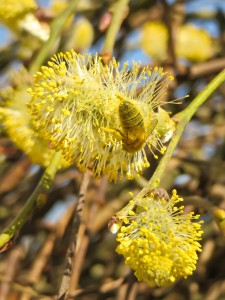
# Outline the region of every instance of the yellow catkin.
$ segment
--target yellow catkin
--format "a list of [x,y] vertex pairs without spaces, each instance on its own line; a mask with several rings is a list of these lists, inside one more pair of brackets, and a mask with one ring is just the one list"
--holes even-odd
[[[44,167],[48,166],[55,151],[53,149],[49,149],[47,142],[42,139],[34,129],[31,124],[29,115],[27,109],[26,102],[30,99],[30,95],[27,93],[27,89],[32,83],[32,77],[25,71],[27,70],[23,70],[12,74],[11,78],[14,88],[9,87],[5,90],[1,90],[0,97],[2,101],[2,105],[0,108],[0,117],[1,123],[3,127],[7,134],[10,138],[18,147],[20,149],[25,152],[34,164],[38,164]],[[68,167],[69,163],[62,159],[58,167]]]
[[[129,211],[129,217],[123,216],[126,221],[119,231],[117,237],[119,244],[116,251],[124,256],[126,264],[130,266],[135,271],[135,275],[139,281],[145,281],[151,286],[166,286],[172,284],[176,279],[185,278],[193,273],[196,267],[198,257],[196,253],[201,251],[201,247],[200,243],[202,232],[201,227],[202,221],[197,221],[200,217],[192,212],[184,216],[182,207],[176,207],[177,203],[184,200],[178,196],[174,189],[172,196],[168,199],[160,198],[160,196],[154,197],[151,194],[143,199],[136,201],[136,206],[132,213]],[[123,217],[120,215],[120,222],[122,226]],[[148,208],[146,212],[145,206]]]
[[[176,37],[174,45],[175,53],[178,58],[186,59],[195,62],[199,62],[207,60],[211,58],[219,50],[218,44],[214,42],[212,38],[209,33],[205,30],[197,27],[192,24],[184,24],[178,28]],[[146,53],[151,56],[156,60],[161,61],[166,59],[168,54],[168,48],[169,34],[168,29],[164,23],[160,22],[146,22],[141,29],[141,38],[140,42],[141,46]]]
[[[160,135],[158,131],[157,110],[162,104],[162,100],[167,90],[170,81],[172,77],[160,68],[144,68],[140,71],[141,64],[134,62],[130,68],[125,63],[122,67],[114,58],[106,67],[102,62],[100,57],[86,54],[82,55],[72,50],[67,52],[54,55],[47,66],[42,67],[40,71],[36,73],[33,86],[29,90],[31,97],[28,106],[33,125],[42,137],[51,144],[51,147],[57,150],[62,150],[64,158],[70,163],[74,162],[82,172],[90,168],[95,176],[106,174],[110,180],[116,180],[125,176],[129,179],[132,179],[143,171],[149,164],[145,151],[146,145],[153,153],[153,149],[162,152],[164,148],[160,139]],[[136,92],[142,86],[142,93]]]
[[4,21],[5,20],[15,19],[31,11],[34,11],[37,7],[37,5],[35,1],[33,0],[23,0],[19,1],[13,0],[8,0],[6,1],[0,1],[0,20]]

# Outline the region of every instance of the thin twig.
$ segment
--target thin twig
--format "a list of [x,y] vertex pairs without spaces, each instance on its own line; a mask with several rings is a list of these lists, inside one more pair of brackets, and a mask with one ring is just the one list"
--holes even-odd
[[120,27],[123,21],[126,10],[128,6],[129,0],[120,0],[115,3],[114,8],[112,20],[107,32],[102,51],[101,50],[101,55],[106,63],[108,63],[112,56],[113,52],[113,50],[117,35],[120,29]]
[[96,214],[96,216],[94,220],[93,218],[92,224],[89,230],[90,230],[91,233],[97,232],[101,230],[105,224],[107,224],[112,216],[114,214],[122,208],[131,198],[127,190],[120,189],[122,190],[120,195],[116,198],[112,199],[112,201],[107,202]]
[[83,222],[83,229],[81,234],[79,234],[80,238],[78,239],[82,242],[79,243],[80,245],[77,250],[76,255],[74,258],[76,261],[76,268],[73,268],[71,276],[71,278],[69,290],[69,294],[70,294],[76,290],[78,285],[81,272],[84,261],[90,240],[90,233],[92,232],[93,235],[93,231],[91,231],[94,220],[95,220],[100,207],[102,205],[105,198],[106,189],[107,185],[107,182],[105,177],[103,177],[95,193],[96,197],[93,197],[96,199],[93,199],[93,203],[88,211],[89,212],[85,214],[85,222]]
[[84,175],[80,190],[77,206],[74,216],[71,233],[70,238],[69,245],[67,253],[67,258],[66,267],[62,280],[58,296],[58,299],[61,300],[65,299],[69,290],[71,274],[73,267],[74,261],[74,257],[76,252],[78,239],[78,234],[82,219],[84,207],[84,203],[85,197],[87,190],[91,174],[88,172],[84,174]]
[[99,295],[100,293],[104,294],[117,289],[123,284],[124,280],[124,278],[119,278],[119,279],[105,283],[104,282],[101,286],[97,285],[99,286],[88,287],[84,289],[81,289],[77,290],[69,295],[68,296],[67,300],[72,299],[77,299],[78,296],[83,296],[94,293]]
[[11,245],[11,241],[15,238],[31,213],[33,211],[41,205],[43,205],[42,196],[49,189],[52,182],[58,169],[58,164],[61,157],[61,153],[57,151],[54,155],[50,164],[44,173],[41,179],[36,188],[24,206],[21,210],[18,215],[12,222],[0,235],[0,249],[5,250],[3,249],[8,249],[7,245]]
[[5,278],[8,281],[2,282],[0,290],[1,292],[0,296],[0,300],[7,300],[8,298],[8,293],[10,292],[11,288],[11,282],[13,281],[14,277],[17,272],[18,268],[18,265],[24,254],[23,248],[21,246],[17,246],[10,252],[8,256],[6,265],[6,269],[4,273]]
[[129,271],[129,272],[125,278],[125,279],[118,289],[117,295],[116,298],[118,300],[134,300],[136,299],[137,289],[137,283],[132,271]]
[[19,162],[14,163],[4,175],[5,176],[1,179],[0,186],[0,194],[2,194],[10,191],[14,189],[20,182],[25,176],[25,174],[30,166],[31,166],[31,163],[27,157],[23,157],[23,158],[18,161]]
[[125,300],[128,286],[128,283],[126,282],[122,282],[124,283],[120,285],[117,291],[115,299],[118,300]]
[[[82,268],[84,264],[84,262],[89,244],[90,240],[90,238],[86,233],[81,240],[81,243],[79,248],[77,252],[76,251],[76,256],[74,256],[74,261],[72,265],[77,267],[73,267],[71,277],[69,289],[68,293],[70,294],[71,293],[77,289],[79,281]],[[75,263],[76,261],[76,265]]]
[[138,284],[137,282],[133,282],[131,285],[129,284],[127,293],[126,300],[135,300],[137,298]]
[[35,59],[33,61],[31,65],[29,70],[31,74],[33,74],[38,71],[38,70],[48,57],[48,56],[62,29],[69,16],[74,13],[80,0],[74,0],[68,2],[68,6],[66,8],[58,17],[54,19],[51,25],[51,31],[50,36],[47,42],[43,44],[43,45]]
[[225,69],[225,58],[220,58],[218,59],[214,59],[210,61],[196,64],[194,64],[190,67],[189,74],[190,79],[198,78],[199,77],[203,77],[209,74],[211,74],[211,75],[216,72],[221,71],[224,67]]
[[52,300],[53,298],[46,295],[40,294],[32,288],[31,287],[22,285],[23,284],[15,283],[15,282],[10,280],[1,274],[0,275],[0,282],[8,283],[10,285],[11,289],[11,291],[16,291],[22,293],[26,293],[33,297],[36,297],[33,299],[48,300]]
[[[57,238],[61,238],[73,214],[76,207],[76,202],[73,206],[73,207],[69,206],[67,210],[61,217],[54,231],[55,232],[50,233],[47,238],[40,252],[32,265],[32,266],[27,276],[29,284],[33,284],[37,283],[43,270],[46,265],[47,261],[51,254]],[[28,300],[32,297],[26,293],[21,299],[22,300]]]
[[172,66],[175,66],[177,70],[178,68],[177,59],[175,51],[175,48],[177,36],[177,28],[178,26],[172,17],[172,14],[171,5],[170,5],[164,0],[162,0],[162,3],[164,7],[166,20],[166,24],[168,29],[169,36],[168,47],[168,64]]

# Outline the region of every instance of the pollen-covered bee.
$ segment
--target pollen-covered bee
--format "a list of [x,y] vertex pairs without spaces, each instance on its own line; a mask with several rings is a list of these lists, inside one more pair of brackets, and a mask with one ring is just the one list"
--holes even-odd
[[120,125],[121,129],[116,129],[120,134],[122,138],[122,146],[125,151],[132,153],[138,151],[145,145],[147,139],[157,125],[157,120],[152,118],[152,112],[146,104],[146,111],[144,111],[144,104],[140,102],[140,108],[135,100],[127,99],[117,94],[117,98],[120,100],[119,109],[119,115]]

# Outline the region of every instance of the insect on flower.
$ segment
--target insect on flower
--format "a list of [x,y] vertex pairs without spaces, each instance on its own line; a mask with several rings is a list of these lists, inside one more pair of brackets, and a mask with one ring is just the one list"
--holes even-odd
[[122,222],[118,217],[114,216],[109,220],[108,227],[108,228],[111,232],[112,233],[114,234],[117,233],[120,228],[122,224]]
[[155,128],[157,124],[157,120],[153,118],[153,111],[149,110],[149,107],[144,107],[144,103],[138,103],[134,100],[128,99],[118,94],[115,96],[120,100],[119,109],[119,118],[121,129],[111,129],[105,128],[106,131],[113,132],[122,139],[122,146],[124,150],[130,153],[133,153],[140,150],[145,144],[147,139],[152,132]]
[[163,198],[168,201],[169,200],[169,196],[166,190],[160,187],[159,188],[155,188],[150,190],[151,191],[146,192],[146,195],[145,193],[144,198],[146,197],[153,196],[153,198],[161,199]]
[[63,158],[70,163],[75,163],[82,172],[91,167],[94,176],[107,175],[110,180],[122,179],[125,175],[129,180],[140,174],[150,165],[145,150],[145,145],[157,160],[155,150],[163,154],[166,148],[161,141],[161,137],[167,133],[167,128],[160,126],[159,120],[164,123],[163,118],[159,118],[159,107],[165,103],[163,99],[167,92],[169,83],[174,78],[161,68],[141,68],[140,63],[133,62],[131,68],[126,63],[121,67],[114,58],[106,67],[99,56],[93,57],[89,54],[79,55],[72,50],[65,53],[56,54],[35,76],[34,83],[28,92],[32,97],[27,105],[33,126],[40,136],[51,145],[52,150],[62,151]]

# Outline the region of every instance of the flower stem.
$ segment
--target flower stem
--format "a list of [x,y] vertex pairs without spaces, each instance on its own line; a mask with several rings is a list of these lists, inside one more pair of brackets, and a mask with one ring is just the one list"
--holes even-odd
[[78,4],[80,0],[72,0],[68,2],[68,5],[64,11],[56,18],[52,21],[51,26],[51,31],[50,36],[47,42],[43,44],[40,50],[30,66],[29,72],[32,74],[36,73],[48,57],[49,54],[54,45],[54,44],[58,37],[65,23],[70,15],[74,13]]
[[31,212],[35,210],[41,204],[38,202],[42,202],[43,196],[46,191],[49,190],[51,184],[54,179],[56,173],[58,169],[58,164],[61,157],[61,152],[56,152],[53,157],[50,163],[50,164],[46,169],[40,181],[32,194],[24,206],[21,210],[18,215],[6,229],[1,233],[0,234],[0,249],[3,249],[5,245],[11,241],[14,237],[16,237],[19,232],[19,231],[26,221]]
[[157,179],[161,179],[169,161],[172,156],[175,149],[186,126],[197,110],[208,98],[218,87],[225,79],[225,68],[196,96],[189,106],[179,113],[174,116],[173,118],[177,123],[176,131],[171,140],[167,148],[166,152],[162,158],[156,170],[151,178],[148,183],[146,189],[150,189],[154,187],[154,183],[155,183]]
[[108,61],[111,59],[115,42],[116,40],[117,33],[118,33],[126,11],[127,5],[128,7],[129,0],[119,0],[114,6],[112,21],[107,32],[102,51],[102,55],[105,59],[106,57]]
[[176,130],[168,146],[166,151],[153,175],[144,188],[137,194],[133,200],[129,203],[120,211],[116,214],[118,217],[123,215],[127,215],[130,210],[134,207],[136,201],[144,197],[144,195],[152,189],[157,187],[164,173],[169,161],[171,158],[175,149],[186,126],[190,120],[197,110],[219,86],[221,84],[225,81],[225,68],[196,96],[189,106],[179,113],[172,118],[177,122]]

